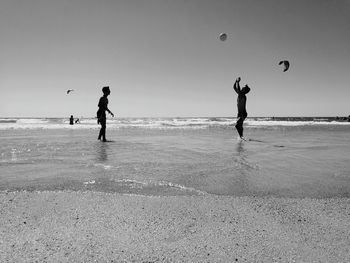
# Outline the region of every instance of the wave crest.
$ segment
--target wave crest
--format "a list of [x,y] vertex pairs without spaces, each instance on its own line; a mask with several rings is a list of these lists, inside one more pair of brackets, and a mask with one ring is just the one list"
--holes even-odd
[[[233,127],[236,121],[236,118],[228,117],[204,117],[200,118],[196,117],[197,118],[123,118],[107,119],[108,129],[132,128],[155,129],[195,129],[218,128],[229,128]],[[97,123],[96,118],[81,118],[79,124],[69,125],[69,118],[2,118],[0,121],[0,130],[13,129],[98,129],[101,127]],[[252,127],[291,126],[329,125],[350,125],[350,122],[346,120],[337,120],[334,118],[319,118],[305,117],[301,118],[295,117],[291,118],[283,117],[276,118],[268,117],[261,117],[257,118],[251,117],[246,120],[244,125],[247,127]]]

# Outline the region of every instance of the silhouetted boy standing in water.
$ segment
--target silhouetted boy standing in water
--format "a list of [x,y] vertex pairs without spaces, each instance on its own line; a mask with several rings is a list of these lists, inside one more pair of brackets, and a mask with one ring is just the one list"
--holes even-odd
[[247,116],[248,115],[246,109],[246,99],[247,101],[246,95],[250,90],[250,88],[246,84],[241,90],[239,82],[241,80],[239,76],[234,84],[233,89],[235,90],[238,95],[237,102],[238,111],[237,118],[238,118],[235,126],[238,132],[241,139],[246,140],[243,136],[243,123]]
[[101,140],[101,137],[104,142],[107,142],[105,132],[106,134],[106,111],[108,111],[114,118],[114,114],[108,109],[108,100],[107,98],[109,94],[110,96],[110,90],[108,86],[106,86],[102,88],[103,96],[100,98],[98,106],[99,108],[97,112],[97,123],[102,125],[99,133],[98,140]]

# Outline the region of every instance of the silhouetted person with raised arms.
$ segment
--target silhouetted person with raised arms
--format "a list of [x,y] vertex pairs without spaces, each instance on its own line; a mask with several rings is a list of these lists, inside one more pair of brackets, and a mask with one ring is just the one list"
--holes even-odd
[[106,86],[102,88],[103,95],[100,99],[98,105],[99,108],[97,112],[97,123],[101,125],[101,128],[99,133],[98,140],[102,140],[101,139],[105,142],[107,142],[105,132],[106,134],[106,111],[114,117],[114,115],[108,108],[108,100],[107,98],[109,94],[110,96],[110,90],[108,86]]
[[247,118],[246,103],[247,97],[246,99],[246,94],[249,93],[250,89],[247,84],[241,89],[239,84],[241,79],[238,77],[235,82],[233,88],[236,92],[238,94],[237,103],[238,111],[237,118],[238,118],[235,126],[238,132],[241,139],[246,140],[243,136],[243,123],[246,118]]

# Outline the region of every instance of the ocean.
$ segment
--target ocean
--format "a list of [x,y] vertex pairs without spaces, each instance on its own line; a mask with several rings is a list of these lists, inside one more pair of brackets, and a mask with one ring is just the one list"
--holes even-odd
[[244,124],[244,134],[248,141],[240,140],[234,127],[236,118],[114,118],[107,121],[107,137],[110,141],[105,143],[97,140],[99,129],[95,118],[81,118],[79,124],[69,125],[69,118],[0,118],[0,191],[87,190],[130,194],[162,196],[167,195],[206,195],[249,196],[304,197],[318,198],[335,197],[350,197],[350,121],[331,118],[294,117],[284,118],[248,118]]

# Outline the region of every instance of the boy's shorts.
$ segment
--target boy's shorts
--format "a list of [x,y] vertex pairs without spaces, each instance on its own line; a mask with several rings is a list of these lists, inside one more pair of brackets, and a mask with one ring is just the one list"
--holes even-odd
[[247,114],[248,116],[247,112],[240,112],[237,114],[237,118],[245,118],[243,119],[247,118]]

